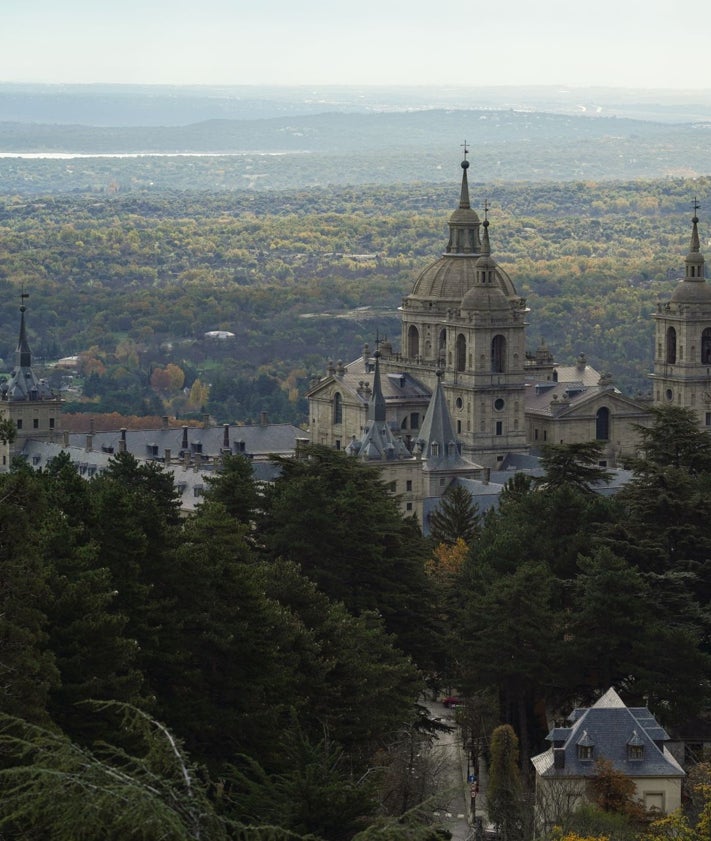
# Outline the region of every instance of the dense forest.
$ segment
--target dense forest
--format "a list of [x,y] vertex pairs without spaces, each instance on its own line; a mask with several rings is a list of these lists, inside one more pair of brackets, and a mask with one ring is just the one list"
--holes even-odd
[[[6,304],[0,313],[0,349],[8,365],[16,342],[20,288],[30,293],[28,323],[37,364],[78,354],[80,376],[69,382],[54,368],[46,371],[57,386],[66,385],[67,410],[186,416],[206,408],[221,422],[253,420],[265,409],[273,419],[301,423],[305,415],[303,396],[314,376],[322,375],[328,358],[350,360],[378,333],[399,342],[398,306],[422,268],[441,253],[447,240],[446,222],[458,198],[456,183],[382,187],[209,193],[189,192],[0,197],[0,291]],[[694,196],[701,204],[702,251],[708,240],[703,208],[711,202],[711,179],[550,184],[472,184],[473,206],[489,203],[494,258],[506,269],[529,304],[528,350],[545,340],[560,363],[570,363],[582,350],[594,367],[611,373],[619,388],[632,394],[648,392],[647,375],[652,365],[652,312],[683,274]],[[204,336],[215,329],[234,333],[233,340],[217,341]]]
[[[669,729],[706,710],[710,676],[707,496],[711,479],[711,441],[684,409],[659,409],[653,428],[640,432],[647,459],[633,463],[634,479],[615,499],[590,493],[605,471],[597,466],[596,445],[549,446],[544,454],[545,477],[535,485],[519,477],[506,487],[499,512],[480,517],[471,498],[449,497],[427,540],[414,520],[404,517],[375,469],[335,451],[313,447],[301,460],[280,460],[281,476],[269,488],[255,486],[249,461],[234,455],[213,480],[195,514],[181,519],[172,479],[159,467],[120,453],[102,475],[83,481],[64,455],[38,474],[21,465],[0,478],[1,627],[0,821],[3,837],[29,839],[115,838],[271,841],[412,841],[443,838],[433,811],[446,795],[434,779],[417,776],[438,724],[422,704],[423,694],[460,686],[468,701],[458,712],[461,725],[486,758],[492,729],[507,724],[516,732],[522,792],[529,788],[529,755],[545,747],[546,715],[587,701],[614,684],[629,703],[647,703]],[[644,824],[625,816],[628,838],[646,838]],[[528,839],[524,817],[511,841]]]

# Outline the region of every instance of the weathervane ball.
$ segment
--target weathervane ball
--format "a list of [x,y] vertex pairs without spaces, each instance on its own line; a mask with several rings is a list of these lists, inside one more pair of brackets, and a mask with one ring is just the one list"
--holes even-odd
[[461,167],[466,170],[470,165],[469,161],[465,159],[461,163]]

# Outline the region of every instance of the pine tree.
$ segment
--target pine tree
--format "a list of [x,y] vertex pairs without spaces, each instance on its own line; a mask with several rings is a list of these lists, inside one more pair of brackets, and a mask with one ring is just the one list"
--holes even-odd
[[460,485],[453,485],[445,492],[440,501],[439,506],[430,513],[428,517],[430,536],[437,543],[455,544],[458,539],[462,539],[466,544],[471,544],[478,532],[479,520],[479,511],[478,506],[468,491]]

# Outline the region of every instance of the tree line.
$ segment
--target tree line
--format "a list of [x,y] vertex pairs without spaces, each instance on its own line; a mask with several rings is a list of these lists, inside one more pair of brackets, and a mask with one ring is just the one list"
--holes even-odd
[[[0,199],[0,291],[6,304],[0,315],[0,351],[8,368],[17,338],[17,315],[11,304],[22,287],[31,293],[28,327],[37,363],[80,354],[80,378],[67,396],[74,410],[159,414],[208,410],[222,423],[258,416],[265,401],[274,420],[296,422],[305,417],[303,399],[312,377],[323,373],[327,359],[352,359],[377,332],[397,342],[400,327],[397,309],[421,268],[440,254],[446,242],[446,221],[456,202],[456,186],[424,185],[280,191],[278,203],[269,192],[176,193],[85,196],[5,196]],[[611,373],[623,391],[646,392],[651,360],[651,313],[683,274],[693,195],[705,206],[709,195],[708,178],[625,183],[507,184],[471,185],[475,205],[489,199],[493,253],[530,305],[529,351],[543,338],[562,363],[584,351],[592,366]],[[183,392],[163,390],[157,383],[170,364],[184,371]],[[232,343],[209,341],[204,333],[223,329],[236,335]],[[197,379],[208,399],[190,405],[190,391]],[[265,396],[262,375],[277,388]],[[229,382],[239,380],[241,393],[229,393]],[[91,376],[86,394],[82,378]]]
[[507,724],[520,745],[519,767],[524,789],[531,785],[528,757],[545,748],[548,717],[589,702],[612,684],[630,705],[648,705],[669,729],[707,709],[710,668],[707,492],[711,478],[711,439],[684,409],[658,409],[654,427],[642,431],[632,481],[614,498],[592,492],[605,471],[597,466],[596,444],[549,446],[544,453],[545,478],[536,484],[520,474],[506,485],[499,509],[482,517],[465,491],[449,492],[425,539],[416,520],[403,516],[378,471],[339,452],[313,446],[305,459],[278,459],[281,475],[270,487],[256,486],[248,459],[229,457],[192,516],[181,518],[172,478],[159,466],[119,453],[104,473],[84,481],[64,455],[38,473],[19,463],[0,479],[0,666],[3,690],[0,702],[0,826],[8,838],[89,838],[99,825],[105,838],[308,839],[323,841],[433,838],[431,791],[413,792],[414,757],[438,726],[421,703],[423,691],[441,693],[458,686],[467,700],[461,714],[466,734],[488,755],[492,729]]

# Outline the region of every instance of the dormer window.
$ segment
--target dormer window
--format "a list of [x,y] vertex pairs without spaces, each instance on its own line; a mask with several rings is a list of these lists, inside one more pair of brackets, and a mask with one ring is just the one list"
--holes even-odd
[[627,759],[630,761],[644,761],[644,744],[636,730],[635,730],[627,743]]
[[586,731],[584,731],[576,746],[577,750],[577,758],[581,761],[594,761],[594,742]]

